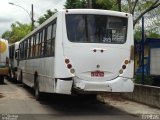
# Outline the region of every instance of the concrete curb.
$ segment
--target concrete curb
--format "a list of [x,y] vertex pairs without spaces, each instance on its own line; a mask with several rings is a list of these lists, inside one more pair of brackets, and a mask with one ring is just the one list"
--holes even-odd
[[139,116],[145,114],[156,114],[160,115],[160,110],[159,108],[155,108],[150,106],[139,103],[133,101],[127,100],[121,97],[120,94],[102,94],[104,95],[99,95],[97,96],[97,100],[104,104],[106,104],[120,110],[132,115],[137,116]]

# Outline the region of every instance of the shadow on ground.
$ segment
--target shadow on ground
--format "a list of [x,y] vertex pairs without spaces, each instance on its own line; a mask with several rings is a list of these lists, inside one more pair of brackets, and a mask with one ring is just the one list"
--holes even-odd
[[[74,95],[74,96],[69,95],[51,94],[45,94],[44,93],[43,98],[41,101],[37,101],[41,104],[45,106],[49,106],[51,110],[55,110],[59,112],[61,116],[61,114],[70,115],[84,115],[82,116],[89,115],[95,116],[98,115],[120,115],[127,116],[131,114],[129,114],[111,106],[107,104],[104,104],[100,102],[97,100],[93,100],[83,97]],[[17,84],[18,87],[22,87],[34,97],[31,98],[35,99],[34,94],[34,90],[25,85],[19,84]]]

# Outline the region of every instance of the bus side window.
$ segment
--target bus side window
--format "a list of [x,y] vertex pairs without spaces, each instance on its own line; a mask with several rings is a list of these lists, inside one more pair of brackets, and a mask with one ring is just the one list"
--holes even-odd
[[44,56],[45,50],[45,28],[42,32],[42,41],[41,45],[42,43],[41,48],[42,46],[41,51],[41,56]]
[[39,50],[39,55],[41,58],[42,54],[42,40],[43,34],[41,30],[39,38],[39,47],[40,45]]
[[27,54],[28,44],[28,40],[25,40],[24,53],[24,55],[25,53],[24,58],[27,59]]
[[15,52],[15,59],[18,60],[19,60],[19,52],[18,48]]
[[56,31],[56,23],[57,22],[53,23],[52,28],[52,33],[51,46],[51,55],[53,55],[54,57],[55,53],[55,45]]
[[36,47],[35,50],[36,48],[35,56],[38,57],[39,47],[39,33],[37,33],[36,36]]
[[52,25],[49,25],[47,29],[47,34],[46,47],[46,55],[49,56],[51,52],[51,37],[52,29]]
[[24,57],[24,40],[21,45],[21,58],[23,61]]
[[30,40],[30,58],[34,57],[33,56],[33,35]]
[[37,56],[36,55],[36,35],[34,35],[33,38],[33,57]]
[[28,43],[27,54],[27,58],[30,58],[30,46],[31,42],[30,44],[30,38],[28,39]]

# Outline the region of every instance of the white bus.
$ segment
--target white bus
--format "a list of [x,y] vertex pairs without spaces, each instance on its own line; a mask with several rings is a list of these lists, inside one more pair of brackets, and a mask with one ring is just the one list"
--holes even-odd
[[80,93],[86,94],[84,93],[96,94],[100,92],[132,92],[134,87],[133,80],[134,65],[133,52],[133,48],[134,44],[133,39],[133,20],[131,14],[113,11],[102,10],[88,9],[69,9],[60,11],[55,14],[49,19],[20,41],[19,49],[20,53],[18,73],[18,78],[25,84],[35,89],[35,95],[38,100],[42,92],[65,94]]
[[17,61],[18,57],[18,52],[19,46],[19,42],[15,42],[15,43],[9,45],[9,60],[10,64],[9,71],[9,78],[12,80],[16,80],[17,78],[17,73],[18,59]]
[[8,45],[8,41],[4,39],[0,39],[0,82],[3,83],[4,81],[4,77],[7,76],[8,76],[9,66],[9,56]]

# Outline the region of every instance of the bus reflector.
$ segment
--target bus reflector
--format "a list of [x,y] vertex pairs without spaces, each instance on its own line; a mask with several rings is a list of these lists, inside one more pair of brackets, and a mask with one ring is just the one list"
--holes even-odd
[[120,71],[119,69],[119,74],[122,74],[123,72],[122,68]]
[[73,67],[71,66],[73,65],[69,64],[67,65],[68,69],[71,69]]
[[72,74],[75,73],[75,69],[71,68],[73,69],[70,69],[70,71]]
[[69,59],[65,59],[65,63],[67,64],[71,61]]
[[123,64],[122,69],[126,69],[126,65],[124,65]]
[[127,64],[130,62],[127,60],[126,59],[124,63]]

